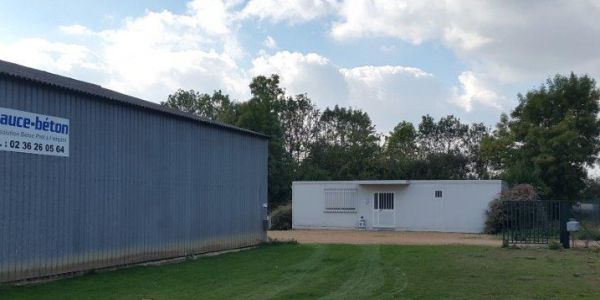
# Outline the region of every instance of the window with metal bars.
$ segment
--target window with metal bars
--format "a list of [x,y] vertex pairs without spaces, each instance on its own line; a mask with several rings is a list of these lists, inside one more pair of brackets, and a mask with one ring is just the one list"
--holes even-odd
[[356,212],[356,208],[358,200],[357,189],[325,189],[324,193],[325,207],[325,212],[340,213],[352,213]]
[[388,193],[374,193],[374,209],[385,209],[390,210],[394,209],[394,193]]
[[435,193],[435,198],[442,198],[443,196],[442,191],[440,190],[436,190]]

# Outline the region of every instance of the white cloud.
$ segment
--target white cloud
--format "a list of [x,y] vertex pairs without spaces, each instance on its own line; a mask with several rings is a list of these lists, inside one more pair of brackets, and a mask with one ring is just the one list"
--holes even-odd
[[460,92],[458,88],[453,88],[453,97],[450,101],[461,107],[468,112],[472,111],[474,103],[478,103],[501,110],[502,108],[501,103],[505,100],[492,90],[488,89],[482,81],[472,71],[467,71],[460,74],[458,79],[461,85]]
[[263,46],[264,46],[269,49],[275,49],[277,48],[277,44],[276,42],[271,36],[267,36],[267,37],[263,42]]
[[419,44],[436,36],[437,29],[443,21],[436,17],[441,15],[439,11],[443,11],[443,1],[413,1],[413,2],[393,0],[367,1],[361,0],[345,0],[341,6],[338,12],[343,21],[334,23],[332,30],[332,35],[336,38],[341,40],[365,37],[368,36],[389,36],[399,38],[414,44]]
[[348,104],[346,83],[336,67],[332,65],[328,59],[315,53],[304,54],[297,52],[280,51],[272,55],[263,55],[258,57],[253,60],[250,72],[251,76],[263,75],[280,74],[282,86],[286,88],[289,93],[294,94],[308,93],[309,97],[317,101],[321,107],[332,106],[336,104],[344,105]]
[[353,106],[366,110],[374,121],[380,131],[388,132],[399,122],[405,120],[418,123],[422,115],[429,114],[437,117],[450,112],[443,100],[448,92],[435,76],[418,68],[398,66],[363,66],[349,69],[341,69],[340,72],[344,77],[349,88],[349,97]]
[[[207,92],[219,88],[241,100],[248,98],[247,85],[253,75],[278,73],[289,93],[307,93],[322,107],[337,104],[364,109],[372,116],[380,130],[386,131],[399,120],[418,121],[421,115],[429,113],[437,117],[451,113],[473,120],[495,120],[499,109],[507,107],[507,86],[535,85],[548,76],[572,71],[600,76],[600,24],[597,20],[600,10],[599,0],[531,2],[515,1],[396,0],[362,1],[307,0],[291,1],[265,0],[217,0],[211,1],[195,0],[187,4],[185,12],[147,11],[143,15],[109,23],[113,26],[97,32],[79,24],[60,26],[61,32],[77,38],[78,44],[27,38],[0,44],[0,58],[90,81],[147,99],[159,101],[178,88],[192,88]],[[282,51],[269,55],[265,50],[281,49],[268,34],[257,57],[250,58],[240,41],[240,29],[254,19],[295,24],[320,19],[331,26],[330,33],[343,49],[345,40],[375,37],[383,37],[380,52],[395,52],[395,45],[430,43],[450,49],[466,68],[457,78],[457,87],[450,87],[435,76],[421,69],[402,66],[372,66],[355,59],[348,68],[340,68],[320,54]],[[242,67],[250,62],[251,68]]]
[[428,73],[418,68],[411,67],[395,66],[385,65],[387,66],[368,66],[358,67],[350,69],[343,69],[339,70],[345,75],[345,77],[358,79],[364,82],[374,82],[379,81],[385,76],[389,74],[390,75],[409,74],[409,76],[417,78],[426,77],[433,77],[433,74]]
[[241,18],[255,17],[262,20],[264,19],[276,22],[286,21],[292,24],[309,21],[326,15],[334,11],[337,5],[337,1],[333,0],[298,0],[294,1],[282,0],[250,0],[239,14]]
[[448,44],[455,45],[456,48],[465,50],[466,51],[475,50],[494,40],[490,37],[484,37],[472,32],[468,32],[463,29],[455,27],[449,28],[444,28],[443,33],[443,38]]
[[386,132],[392,129],[399,121],[406,120],[416,122],[420,121],[421,116],[428,113],[438,117],[447,114],[452,107],[444,101],[449,96],[449,91],[431,74],[417,68],[398,66],[363,66],[352,68],[339,68],[332,64],[329,59],[314,53],[305,54],[296,52],[281,51],[271,55],[263,55],[253,60],[253,67],[250,72],[254,76],[275,73],[280,75],[282,84],[290,94],[306,93],[322,108],[338,104],[342,106],[350,106],[367,111],[380,131]]
[[93,31],[86,27],[78,24],[74,24],[74,25],[63,26],[59,26],[59,29],[63,32],[70,35],[79,36],[85,36],[92,35]]
[[397,47],[394,45],[381,45],[379,48],[379,50],[386,53],[390,53],[396,51]]
[[92,69],[96,68],[95,64],[89,62],[92,58],[91,51],[87,48],[81,45],[53,42],[48,41],[40,38],[25,38],[9,44],[0,44],[0,58],[17,63],[54,72],[64,73],[68,73],[77,68],[86,67]]
[[202,0],[195,0],[188,3],[188,7],[192,16],[187,20],[189,26],[190,25],[198,24],[203,29],[205,33],[213,35],[223,35],[231,33],[230,26],[232,15],[230,11],[237,3],[232,1],[212,0],[208,1]]
[[156,12],[147,12],[144,16],[127,20],[121,28],[103,31],[98,33],[102,40],[102,59],[110,79],[106,83],[108,87],[113,88],[156,101],[165,99],[168,94],[179,88],[207,91],[214,89],[220,89],[236,98],[241,98],[247,96],[245,76],[238,66],[236,61],[241,55],[241,50],[238,44],[231,21],[231,14],[228,10],[229,4],[219,1],[195,1],[188,4],[189,12],[179,15],[168,11]]
[[506,83],[516,83],[529,80],[538,82],[555,73],[564,73],[572,71],[600,76],[600,52],[596,51],[600,46],[600,24],[597,20],[600,10],[597,0],[567,1],[558,0],[548,1],[465,1],[443,0],[400,1],[390,0],[373,1],[347,0],[342,4],[338,14],[341,20],[333,24],[331,31],[332,36],[341,41],[372,36],[397,38],[416,45],[426,42],[440,43],[457,54],[472,70],[489,78]]
[[81,25],[60,26],[60,30],[68,34],[82,37],[81,44],[54,43],[43,39],[23,39],[8,45],[0,45],[0,58],[69,76],[91,81],[119,91],[153,101],[165,100],[167,95],[179,88],[192,89],[209,92],[215,89],[220,89],[238,99],[245,99],[248,95],[247,83],[249,81],[244,71],[237,65],[237,60],[244,55],[237,40],[237,27],[232,23],[233,13],[229,10],[237,4],[231,1],[193,1],[188,4],[188,10],[182,14],[176,14],[169,11],[154,12],[149,10],[142,16],[134,18],[125,18],[119,27],[95,32]]

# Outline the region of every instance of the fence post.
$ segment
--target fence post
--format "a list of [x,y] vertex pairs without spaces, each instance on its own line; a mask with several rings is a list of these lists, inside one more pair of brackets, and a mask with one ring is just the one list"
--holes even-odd
[[560,214],[559,218],[560,222],[560,242],[565,249],[566,249],[570,248],[570,244],[569,240],[570,238],[569,233],[567,230],[566,225],[569,219],[570,211],[569,202],[567,201],[561,201],[560,204],[559,214]]

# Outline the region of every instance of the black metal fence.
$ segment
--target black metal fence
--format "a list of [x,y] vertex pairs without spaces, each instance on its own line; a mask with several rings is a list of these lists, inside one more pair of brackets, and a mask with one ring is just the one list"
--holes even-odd
[[[586,246],[592,243],[600,245],[600,200],[587,200],[575,202],[548,200],[539,200],[535,201],[503,201],[501,210],[502,236],[504,241],[510,244],[546,244],[551,240],[559,240],[564,247],[569,248],[569,239],[584,241]],[[571,218],[579,222],[580,226],[579,230],[570,234],[567,230],[566,224]]]
[[568,233],[565,238],[566,230],[566,225],[569,215],[569,202],[560,201],[536,200],[538,201],[504,201],[502,204],[502,230],[503,240],[511,244],[546,244],[551,240],[559,240],[564,244],[568,244]]

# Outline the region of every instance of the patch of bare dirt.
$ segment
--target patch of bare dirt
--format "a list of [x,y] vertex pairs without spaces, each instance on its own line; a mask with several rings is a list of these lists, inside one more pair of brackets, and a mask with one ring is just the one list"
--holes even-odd
[[409,245],[442,245],[455,244],[474,245],[501,246],[502,242],[498,239],[491,235],[479,234],[448,233],[438,232],[416,232],[394,231],[369,231],[347,230],[291,230],[287,231],[268,231],[269,238],[282,241],[291,240],[295,240],[301,243],[342,244],[386,244]]

